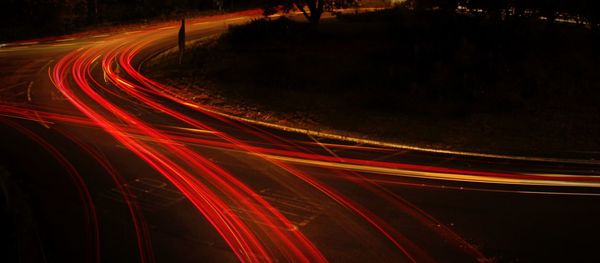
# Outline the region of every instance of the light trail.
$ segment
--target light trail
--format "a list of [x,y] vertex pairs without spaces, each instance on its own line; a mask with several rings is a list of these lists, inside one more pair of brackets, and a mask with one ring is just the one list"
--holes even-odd
[[[395,230],[378,217],[372,213],[351,200],[343,196],[336,191],[317,181],[301,171],[285,164],[272,159],[268,159],[274,165],[284,170],[317,189],[324,194],[344,207],[352,211],[364,219],[394,244],[407,258],[410,262],[418,262],[414,255],[417,254],[419,262],[428,262],[432,261],[425,253],[408,239]],[[148,97],[135,91],[143,89],[143,87],[121,81],[120,76],[113,76],[114,84],[125,90],[129,91],[131,95],[169,115],[193,126],[193,127],[212,130],[212,128],[170,109],[159,103],[153,101]],[[158,95],[161,95],[160,90],[168,90],[169,88],[162,85],[158,85],[137,72],[131,65],[132,58],[143,46],[139,46],[126,53],[120,57],[121,66],[124,70],[138,81],[142,83],[146,83],[150,93]],[[215,134],[237,146],[243,150],[256,153],[258,156],[262,156],[260,152],[246,144],[221,132],[215,131]],[[234,124],[237,127],[243,130],[248,131],[264,139],[268,139],[267,137]],[[176,101],[174,97],[166,96],[164,97]],[[105,68],[106,73],[112,71]],[[231,122],[221,118],[225,122]],[[110,64],[104,63],[105,67]],[[409,247],[410,251],[406,248]]]
[[[70,129],[77,127],[99,129],[108,135],[181,192],[222,238],[240,262],[327,262],[327,255],[281,211],[259,194],[256,187],[197,149],[211,148],[223,153],[256,158],[262,164],[276,169],[286,175],[255,174],[302,197],[316,193],[340,207],[338,222],[345,227],[351,221],[365,222],[364,232],[374,239],[381,238],[399,254],[395,259],[411,262],[433,262],[437,259],[421,244],[411,239],[403,227],[392,223],[355,198],[325,181],[325,177],[339,179],[353,184],[375,196],[383,203],[428,229],[475,261],[488,262],[488,258],[473,245],[433,216],[386,187],[392,185],[417,188],[464,190],[487,192],[550,194],[561,195],[600,195],[600,176],[545,173],[494,172],[478,169],[462,169],[348,157],[342,151],[375,155],[386,155],[402,149],[481,158],[486,162],[502,159],[544,163],[550,166],[554,163],[597,165],[598,161],[509,156],[433,150],[366,140],[254,121],[230,115],[187,98],[177,88],[159,83],[141,74],[136,67],[136,61],[144,61],[146,53],[156,54],[155,46],[169,40],[177,27],[173,21],[146,29],[111,36],[102,34],[103,40],[82,45],[75,39],[58,40],[73,42],[57,45],[81,46],[58,60],[48,71],[48,76],[53,85],[66,99],[72,111],[38,104],[29,96],[27,105],[6,100],[0,102],[0,115],[37,122],[60,133],[76,144],[99,165],[116,186],[125,202],[134,227],[140,260],[144,262],[153,262],[155,258],[150,234],[141,211],[124,185],[126,180],[104,155]],[[89,216],[90,224],[95,227],[90,243],[96,246],[94,254],[99,261],[99,240],[92,199],[81,176],[55,147],[27,129],[9,122],[11,126],[39,143],[59,160],[75,181]],[[198,29],[211,26],[220,27],[222,23],[245,21],[258,14],[256,10],[200,19],[189,22]],[[254,125],[310,135],[305,139],[288,139]],[[320,137],[361,144],[321,143]],[[326,177],[313,172],[308,167],[325,171]],[[410,179],[427,183],[412,183]]]
[[85,218],[86,234],[88,240],[85,240],[85,244],[89,247],[89,251],[85,251],[87,262],[101,262],[99,224],[96,209],[91,195],[87,186],[80,173],[70,161],[65,157],[63,153],[40,136],[24,127],[10,120],[2,119],[0,117],[0,122],[13,128],[37,143],[53,156],[53,157],[65,170],[74,184],[80,199],[85,214],[84,217]]
[[[272,260],[270,256],[254,234],[249,229],[236,215],[227,212],[228,205],[184,168],[180,166],[173,160],[155,150],[150,146],[126,136],[122,130],[115,126],[98,112],[85,105],[82,99],[76,95],[66,80],[68,68],[72,67],[71,73],[75,81],[87,96],[103,107],[131,127],[135,127],[139,132],[161,140],[170,141],[168,137],[128,114],[95,92],[86,79],[89,74],[90,65],[95,61],[96,56],[91,54],[95,50],[75,51],[59,62],[53,71],[52,79],[59,90],[81,111],[95,121],[118,140],[160,172],[180,189],[196,206],[223,236],[241,261],[257,261]],[[283,228],[289,228],[290,223],[265,201],[240,182],[226,172],[202,157],[184,147],[170,143],[162,145],[196,170],[203,171],[204,175],[210,178],[209,182],[215,185],[218,190],[231,197],[229,202],[238,203],[252,212],[270,225],[279,225],[283,224]],[[298,232],[285,233],[278,228],[273,228],[263,231],[274,240],[279,240],[276,245],[287,247],[279,250],[286,258],[304,261],[325,261],[319,252]]]
[[[321,155],[249,146],[250,152],[255,153],[264,153],[265,157],[299,164],[342,169],[399,176],[407,176],[454,181],[477,182],[500,184],[507,184],[561,186],[597,187],[600,181],[598,176],[585,175],[581,176],[554,174],[518,174],[496,173],[482,173],[474,171],[451,169],[444,169],[414,165],[407,165],[385,162],[352,159],[346,158],[338,159]],[[38,121],[43,120],[61,121],[91,126],[95,123],[83,118],[37,111],[26,111],[22,108],[0,105],[0,108],[5,115],[10,113],[10,116]],[[186,143],[195,143],[199,145],[205,145],[226,148],[237,148],[233,144],[215,141],[214,139],[197,139],[185,133],[177,135],[172,132],[163,131],[171,134],[170,138],[176,141]],[[130,136],[134,136],[135,130],[126,127],[122,127]],[[193,130],[211,134],[217,132],[204,129],[195,129]],[[179,128],[188,131],[191,128]],[[144,137],[148,140],[152,140],[152,137]],[[44,121],[48,124],[52,121]]]
[[121,196],[125,202],[132,219],[135,230],[139,254],[141,262],[155,262],[155,260],[149,230],[146,222],[145,222],[143,214],[136,201],[131,198],[133,195],[129,189],[125,186],[127,182],[102,154],[97,150],[82,142],[75,136],[66,131],[59,130],[63,135],[73,141],[95,160],[104,170],[108,174],[115,184]]

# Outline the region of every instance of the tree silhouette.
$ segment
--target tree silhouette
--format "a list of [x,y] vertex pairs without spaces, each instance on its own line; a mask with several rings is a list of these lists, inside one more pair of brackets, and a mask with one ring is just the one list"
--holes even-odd
[[316,25],[318,24],[324,11],[334,7],[349,7],[357,3],[354,1],[346,1],[324,0],[264,0],[263,5],[264,15],[266,16],[280,12],[288,13],[293,10],[299,10],[311,24]]

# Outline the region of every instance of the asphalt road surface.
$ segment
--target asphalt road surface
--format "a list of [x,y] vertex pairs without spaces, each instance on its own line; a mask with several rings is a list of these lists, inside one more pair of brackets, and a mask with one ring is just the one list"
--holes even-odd
[[[121,33],[84,36],[6,45],[0,48],[0,178],[3,242],[2,262],[270,262],[598,262],[600,238],[600,164],[592,159],[560,159],[481,155],[388,147],[301,134],[231,118],[190,99],[190,95],[147,78],[139,71],[144,61],[177,46],[178,22],[172,22]],[[257,10],[191,20],[186,23],[187,40],[195,40],[227,31],[228,25],[243,23],[258,15]]]

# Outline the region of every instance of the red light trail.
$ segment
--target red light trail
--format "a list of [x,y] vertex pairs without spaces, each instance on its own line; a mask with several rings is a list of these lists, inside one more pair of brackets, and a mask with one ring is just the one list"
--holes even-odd
[[[383,147],[332,143],[324,144],[307,140],[287,139],[255,126],[229,117],[208,106],[199,104],[181,95],[178,89],[157,82],[145,76],[134,65],[156,44],[170,37],[168,28],[158,27],[131,34],[122,35],[99,42],[87,43],[63,56],[50,67],[47,74],[53,85],[75,110],[73,111],[31,104],[25,106],[6,100],[0,103],[0,114],[50,125],[57,123],[95,128],[102,130],[178,189],[219,234],[240,262],[327,262],[329,257],[295,225],[285,214],[264,198],[250,185],[193,147],[200,146],[240,152],[256,158],[292,177],[271,176],[273,181],[289,188],[301,181],[304,189],[291,189],[302,195],[310,195],[306,189],[313,189],[352,215],[339,218],[340,224],[355,220],[361,220],[391,244],[402,260],[413,262],[436,262],[427,250],[406,236],[401,228],[388,222],[373,211],[329,184],[326,179],[330,177],[350,183],[371,193],[384,203],[407,215],[476,261],[483,262],[489,261],[483,253],[435,217],[385,187],[389,185],[439,188],[442,183],[469,183],[470,187],[448,186],[448,189],[495,192],[498,185],[509,187],[501,191],[518,192],[522,186],[533,187],[530,193],[576,195],[595,195],[600,185],[600,176],[558,174],[503,172],[453,168],[339,156],[331,149],[384,154],[393,153],[393,149]],[[135,230],[141,262],[155,261],[150,234],[141,211],[124,185],[126,181],[106,158],[63,126],[58,131],[76,144],[100,165],[118,188],[127,205]],[[79,189],[89,222],[91,240],[96,260],[100,259],[99,237],[93,201],[81,176],[65,157],[52,145],[26,128],[8,120],[1,120],[41,145],[63,165]],[[214,22],[218,24],[227,19],[244,19],[253,12],[204,19],[197,23],[197,27]],[[141,109],[151,112],[154,122],[136,115],[132,109]],[[323,169],[328,176],[314,175],[307,167]],[[553,191],[534,189],[541,186],[551,187]],[[422,180],[428,183],[413,183],[413,180]],[[294,183],[288,182],[289,178],[298,179]],[[245,211],[243,217],[236,209]]]

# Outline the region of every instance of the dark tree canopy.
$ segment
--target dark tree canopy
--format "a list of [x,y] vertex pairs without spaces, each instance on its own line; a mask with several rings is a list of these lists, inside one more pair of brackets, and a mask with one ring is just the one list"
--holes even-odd
[[[560,15],[565,15],[590,24],[592,28],[597,29],[600,17],[600,0],[407,0],[406,4],[417,11],[432,10],[437,10],[447,13],[454,13],[460,5],[470,9],[482,10],[484,15],[497,18],[501,17],[514,16],[539,18],[542,17],[552,24]],[[359,0],[263,0],[264,15],[269,15],[279,12],[288,12],[298,10],[313,24],[318,23],[324,11],[334,8],[347,7],[357,5]]]
[[[347,7],[357,5],[359,0],[3,0],[0,10],[0,40],[5,40],[71,33],[88,25],[103,24],[111,24],[129,21],[136,21],[158,17],[177,17],[172,14],[180,14],[197,10],[215,9],[219,7],[232,8],[234,1],[237,6],[254,7],[258,3],[262,3],[266,15],[281,11],[286,12],[300,10],[312,24],[318,24],[323,12],[335,8]],[[459,5],[474,9],[483,10],[483,14],[492,17],[505,17],[509,16],[538,18],[543,17],[551,24],[557,19],[565,15],[582,23],[588,23],[596,31],[600,22],[600,0],[407,0],[410,7],[419,10],[437,10],[450,14],[454,13]]]
[[324,11],[336,8],[349,7],[357,4],[357,0],[317,0],[264,0],[263,5],[264,15],[270,15],[279,12],[289,12],[293,10],[299,10],[311,24],[318,24]]

